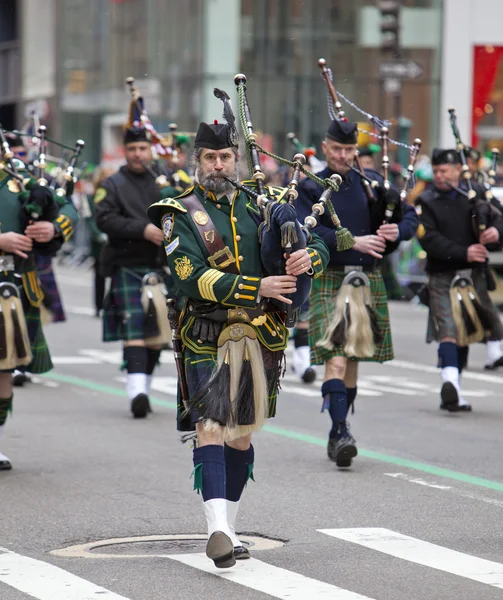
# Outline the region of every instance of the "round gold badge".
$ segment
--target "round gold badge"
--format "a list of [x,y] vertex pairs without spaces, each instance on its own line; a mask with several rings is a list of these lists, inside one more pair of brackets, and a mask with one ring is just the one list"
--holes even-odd
[[194,214],[194,219],[197,224],[203,226],[207,224],[209,220],[208,216],[205,212],[201,211],[196,211]]

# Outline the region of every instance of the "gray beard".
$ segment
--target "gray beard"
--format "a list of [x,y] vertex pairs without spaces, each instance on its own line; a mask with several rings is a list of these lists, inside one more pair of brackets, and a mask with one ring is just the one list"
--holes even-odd
[[216,195],[221,194],[227,194],[234,191],[234,186],[229,182],[222,178],[221,175],[224,175],[234,180],[238,180],[239,176],[238,167],[237,164],[232,175],[225,171],[218,174],[213,172],[203,176],[201,167],[197,166],[195,175],[196,179],[205,191],[211,192]]

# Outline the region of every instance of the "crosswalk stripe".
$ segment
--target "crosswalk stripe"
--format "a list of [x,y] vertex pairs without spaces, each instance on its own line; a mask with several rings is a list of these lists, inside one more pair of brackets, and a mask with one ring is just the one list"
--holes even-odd
[[317,531],[327,535],[363,546],[389,555],[398,558],[495,587],[503,589],[503,565],[495,562],[469,555],[383,528],[347,528],[345,529],[321,529]]
[[305,600],[309,598],[319,600],[325,599],[336,600],[374,600],[366,596],[289,571],[285,569],[268,564],[253,558],[238,562],[234,568],[221,570],[214,567],[212,562],[203,554],[189,554],[169,555],[168,558],[219,577],[226,580],[255,590],[283,600]]
[[95,600],[99,598],[106,600],[130,600],[126,597],[114,593],[102,587],[95,585],[56,566],[12,552],[0,547],[0,581],[38,600]]

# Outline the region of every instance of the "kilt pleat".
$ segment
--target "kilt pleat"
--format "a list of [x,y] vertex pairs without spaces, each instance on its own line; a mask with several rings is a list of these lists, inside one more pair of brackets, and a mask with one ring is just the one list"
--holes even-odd
[[110,288],[104,302],[103,319],[103,342],[125,340],[144,339],[144,328],[145,316],[141,301],[142,289],[142,279],[148,273],[155,270],[151,268],[137,268],[131,269],[119,266],[112,275]]
[[[322,365],[332,358],[345,355],[342,347],[337,347],[333,350],[317,347],[316,343],[323,339],[332,321],[335,311],[337,294],[346,274],[332,269],[327,269],[321,276],[314,280],[311,294],[309,300],[309,342],[311,350],[311,364]],[[381,272],[377,270],[367,274],[369,278],[374,311],[375,310],[379,327],[383,335],[383,341],[376,348],[374,356],[370,358],[354,358],[350,359],[360,362],[385,362],[394,359],[386,290]]]

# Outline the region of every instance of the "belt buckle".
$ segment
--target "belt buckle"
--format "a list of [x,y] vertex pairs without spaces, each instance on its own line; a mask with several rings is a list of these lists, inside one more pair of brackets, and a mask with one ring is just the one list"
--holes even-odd
[[225,246],[224,248],[215,252],[212,256],[208,257],[208,262],[211,267],[215,269],[223,269],[236,262],[236,261],[230,250],[228,246]]
[[345,265],[344,269],[344,273],[347,274],[355,271],[360,272],[364,271],[363,270],[363,266]]
[[242,308],[238,308],[234,309],[228,309],[228,324],[239,323],[250,323],[250,318],[246,310]]

